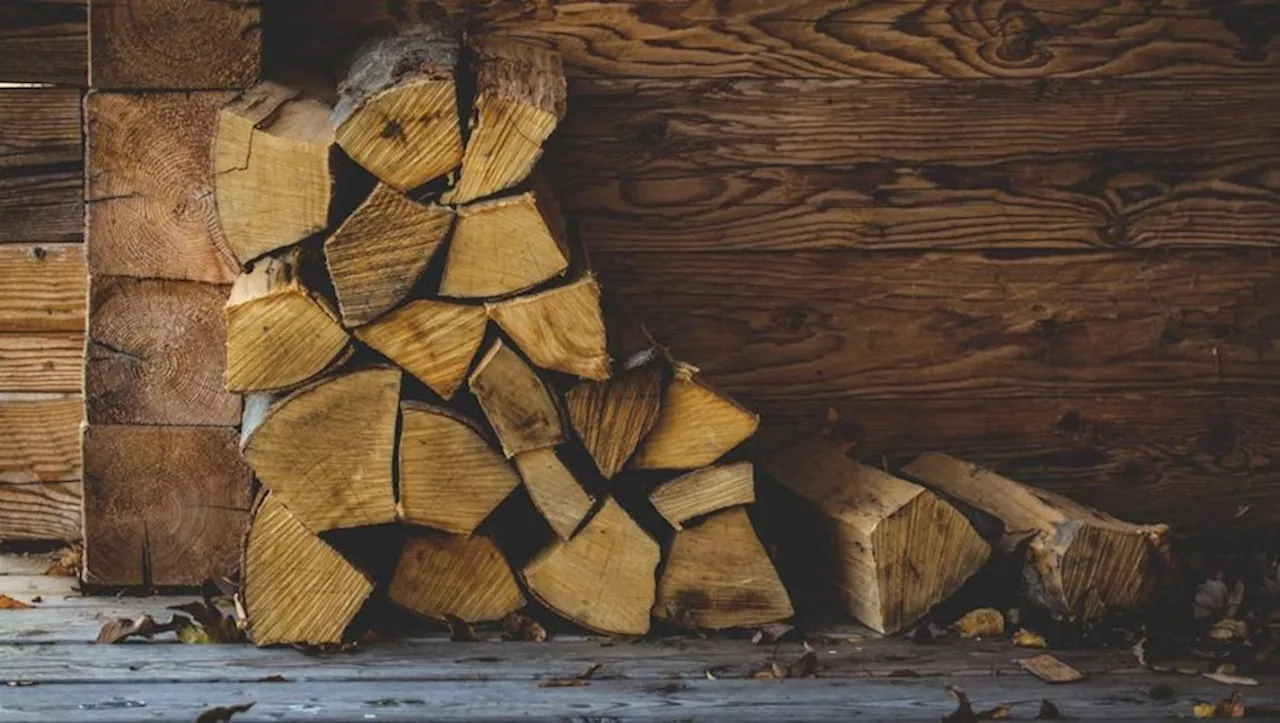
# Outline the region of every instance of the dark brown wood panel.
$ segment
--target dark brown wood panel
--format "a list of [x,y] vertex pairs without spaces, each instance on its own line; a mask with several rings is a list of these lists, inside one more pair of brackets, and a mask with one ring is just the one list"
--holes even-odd
[[[18,88],[0,90],[0,242],[37,242],[80,241],[83,236],[83,152],[79,90],[74,89]],[[0,48],[7,50],[6,41],[0,38]]]
[[83,244],[38,245],[0,244],[0,332],[80,332],[85,328],[85,295],[86,283]]
[[76,332],[58,333],[14,333],[0,334],[0,392],[79,392],[82,387],[82,376],[84,343],[83,334]]
[[81,538],[81,486],[79,482],[15,485],[0,485],[0,541],[29,540],[50,540],[73,541]]
[[80,395],[19,395],[0,392],[0,433],[0,485],[76,481],[80,479],[79,427],[83,416],[83,403]]
[[[72,86],[86,85],[88,52],[87,0],[5,0],[0,6],[0,81],[18,83],[49,83]],[[8,102],[0,97],[0,108]]]

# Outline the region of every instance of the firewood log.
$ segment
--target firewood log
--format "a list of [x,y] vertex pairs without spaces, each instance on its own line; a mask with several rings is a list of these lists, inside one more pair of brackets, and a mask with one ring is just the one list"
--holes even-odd
[[476,398],[497,435],[506,456],[510,458],[522,452],[556,446],[566,440],[559,407],[550,389],[518,355],[500,340],[495,340],[476,366],[469,379],[469,388]]
[[362,572],[300,522],[273,494],[266,494],[256,504],[245,540],[242,570],[242,596],[250,638],[258,646],[278,644],[331,644],[341,642],[345,630],[374,589],[373,583]]
[[711,464],[752,435],[758,427],[759,417],[729,398],[718,393],[696,377],[697,369],[686,364],[677,364],[676,373],[664,392],[659,418],[631,460],[629,467],[636,469],[695,469]]
[[589,275],[569,284],[538,293],[486,304],[488,314],[534,364],[545,369],[567,373],[586,379],[601,381],[609,378],[610,368],[606,330],[600,303],[600,287],[593,277]]
[[663,375],[660,365],[650,364],[641,368],[622,371],[605,381],[588,381],[577,385],[566,394],[566,409],[569,420],[601,474],[608,480],[617,475],[658,420],[662,401]]
[[393,522],[396,512],[392,475],[401,375],[397,369],[369,368],[319,380],[301,388],[271,406],[259,423],[248,419],[242,448],[243,456],[277,500],[313,532]]
[[400,34],[378,39],[360,51],[339,86],[339,98],[332,115],[337,142],[351,158],[391,187],[405,192],[446,174],[459,165],[463,153],[455,76],[461,42],[456,31],[442,19],[420,25]]
[[588,495],[579,482],[561,460],[554,449],[546,448],[519,453],[514,459],[520,475],[534,505],[556,534],[563,540],[570,539],[594,507],[594,499]]
[[864,625],[884,634],[899,631],[922,617],[932,606],[950,596],[988,560],[990,548],[962,513],[926,488],[870,467],[855,463],[830,441],[814,436],[768,458],[761,469],[807,503],[811,512],[807,521],[823,531],[822,548],[808,551],[812,557],[830,556],[834,568],[825,572],[840,594],[846,611]]
[[718,630],[730,628],[758,626],[791,617],[795,613],[790,598],[756,533],[744,507],[735,507],[712,515],[699,524],[679,531],[672,542],[657,590],[653,615],[680,627]]
[[1012,548],[1025,539],[1027,556],[1023,577],[1027,601],[1061,617],[1095,617],[1109,610],[1131,608],[1148,600],[1157,585],[1159,568],[1164,559],[1167,525],[1143,525],[1125,522],[1056,494],[1022,484],[978,466],[940,453],[924,453],[904,468],[905,473],[945,495],[1001,521],[1005,537],[997,541],[997,547]]
[[388,597],[392,602],[432,620],[446,621],[450,616],[469,623],[498,621],[524,606],[526,601],[506,560],[494,541],[487,536],[426,535],[411,537],[405,542],[388,590]]
[[561,275],[568,269],[570,254],[566,240],[544,213],[545,206],[533,192],[473,203],[457,209],[457,220],[447,254],[439,292],[442,296],[457,298],[494,298],[521,292]]
[[408,401],[403,403],[399,456],[400,520],[459,534],[470,534],[520,483],[520,478],[510,464],[491,446],[471,423],[450,410],[421,403]]
[[528,590],[547,607],[569,620],[597,632],[620,635],[642,635],[649,631],[651,610],[655,597],[655,573],[660,557],[660,546],[612,499],[607,499],[596,513],[571,540],[556,540],[523,568],[522,575]]
[[416,203],[385,184],[379,184],[365,200],[324,243],[325,258],[332,278],[344,324],[350,327],[368,323],[395,307],[404,299],[444,241],[454,219],[453,211],[446,207]]
[[542,147],[566,112],[566,83],[559,53],[518,39],[489,37],[475,43],[476,94],[467,142],[458,183],[451,193],[451,203],[466,203],[498,192],[520,183],[529,175],[542,153]]
[[685,521],[730,507],[750,504],[755,501],[755,491],[753,467],[749,461],[708,467],[678,477],[663,484],[651,493],[650,499],[661,516],[677,530],[681,530]]
[[419,299],[354,330],[355,336],[414,376],[445,400],[450,400],[466,378],[467,371],[482,342],[488,319],[483,306],[455,304],[441,301]]
[[325,228],[334,188],[331,164],[335,136],[328,120],[331,110],[323,101],[303,96],[301,90],[267,81],[245,92],[220,112],[215,147],[215,189],[218,211],[228,246],[241,263],[297,242]]
[[327,301],[301,284],[295,272],[294,253],[278,258],[266,257],[254,263],[252,269],[241,274],[236,280],[225,308],[227,360],[225,382],[228,390],[241,393],[285,390],[301,384],[341,361],[350,351],[350,339]]

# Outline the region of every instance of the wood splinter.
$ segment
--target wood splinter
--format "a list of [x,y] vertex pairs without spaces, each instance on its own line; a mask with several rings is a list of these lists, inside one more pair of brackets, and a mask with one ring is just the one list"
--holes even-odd
[[475,203],[457,209],[457,221],[447,255],[439,292],[442,296],[457,298],[495,298],[521,292],[561,275],[568,269],[570,252],[557,223],[543,215],[548,204],[540,203],[532,192]]
[[534,505],[557,535],[565,541],[571,538],[592,509],[594,501],[560,459],[554,449],[546,448],[519,453],[514,459],[521,477]]
[[522,452],[557,446],[567,440],[558,405],[549,388],[520,357],[500,340],[496,340],[478,363],[469,380],[469,386],[497,435],[506,456],[510,458]]
[[674,377],[665,390],[658,420],[628,465],[635,469],[696,469],[713,463],[753,434],[759,425],[759,417],[729,398],[718,393],[696,378],[697,369],[687,364],[677,364]]
[[733,506],[752,504],[755,500],[753,466],[749,461],[709,467],[683,475],[660,486],[649,497],[659,513],[677,530],[683,529],[683,522]]
[[567,373],[586,379],[602,381],[610,377],[610,362],[607,338],[600,300],[600,287],[593,277],[588,275],[578,281],[542,292],[485,305],[489,315],[535,365],[545,369]]
[[432,535],[411,537],[405,542],[388,590],[388,596],[391,601],[432,620],[445,621],[451,616],[468,623],[476,623],[496,621],[523,607],[526,601],[507,562],[493,540],[485,536]]
[[356,337],[420,380],[443,399],[450,400],[466,378],[467,371],[482,342],[488,319],[483,306],[454,304],[440,301],[422,299],[411,302],[372,322],[354,329]]
[[589,381],[577,385],[566,394],[566,409],[568,418],[601,474],[607,479],[612,479],[622,470],[641,442],[652,430],[660,414],[663,385],[663,373],[659,365],[651,364],[641,368],[621,371],[606,381]]

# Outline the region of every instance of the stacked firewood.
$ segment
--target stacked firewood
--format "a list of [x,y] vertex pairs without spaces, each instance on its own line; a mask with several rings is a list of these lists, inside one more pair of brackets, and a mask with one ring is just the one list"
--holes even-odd
[[[655,617],[678,627],[714,629],[762,624],[792,615],[791,603],[746,511],[755,496],[752,464],[724,459],[758,427],[758,417],[700,381],[696,367],[676,362],[643,332],[606,321],[600,286],[571,241],[553,198],[535,172],[544,144],[565,113],[566,84],[558,55],[531,43],[500,38],[468,43],[441,21],[379,40],[360,50],[337,91],[267,82],[245,93],[221,112],[215,151],[218,208],[230,248],[244,267],[227,306],[227,387],[247,396],[241,450],[263,485],[244,544],[242,596],[252,640],[259,644],[336,642],[376,590],[374,575],[332,543],[336,531],[396,524],[400,532],[386,594],[397,605],[433,620],[498,621],[526,605],[529,596],[569,621],[606,634],[644,635]],[[496,522],[495,509],[522,504],[546,522],[539,528]]]

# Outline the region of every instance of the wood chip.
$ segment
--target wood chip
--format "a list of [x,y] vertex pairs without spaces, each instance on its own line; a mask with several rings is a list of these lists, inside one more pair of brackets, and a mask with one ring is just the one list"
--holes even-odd
[[24,609],[31,608],[34,606],[6,595],[0,595],[0,610]]
[[1045,654],[1029,658],[1015,660],[1018,665],[1044,682],[1053,683],[1067,683],[1079,681],[1084,678],[1084,674],[1051,655]]

